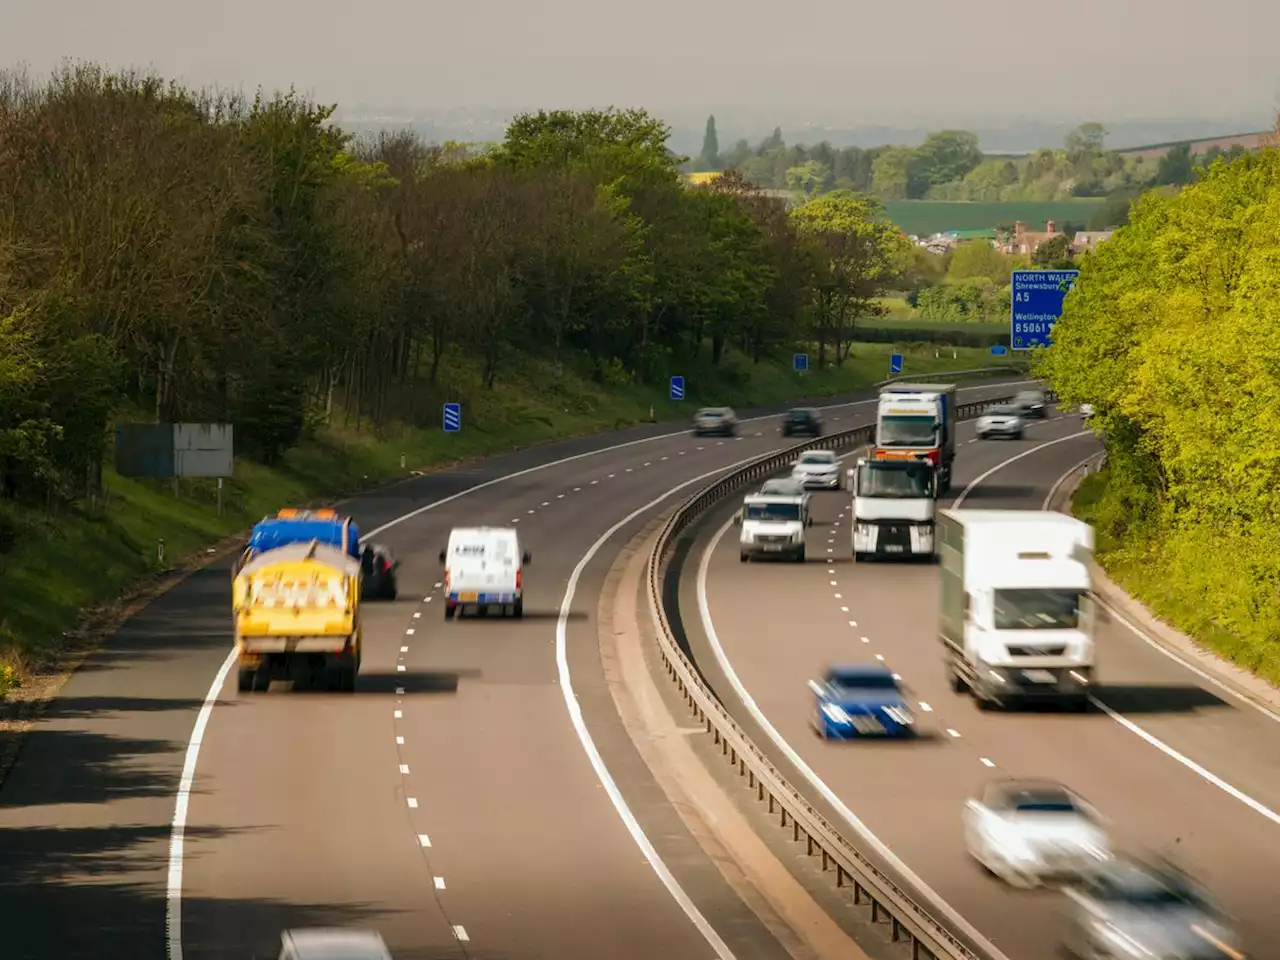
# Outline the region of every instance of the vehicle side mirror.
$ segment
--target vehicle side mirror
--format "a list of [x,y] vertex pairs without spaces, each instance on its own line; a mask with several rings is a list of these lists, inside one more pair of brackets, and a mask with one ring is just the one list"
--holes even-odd
[[742,522],[742,518],[740,514],[735,514],[733,518],[733,524],[739,526],[740,526]]
[[981,814],[984,810],[982,805],[977,799],[970,799],[966,801],[965,808],[967,811],[975,814]]
[[805,517],[805,526],[810,527],[813,525],[813,519],[811,515]]
[[824,696],[826,691],[823,685],[816,679],[809,681],[808,686],[812,692],[819,696]]
[[525,551],[522,555],[522,563],[526,564],[530,564],[532,560],[531,554],[529,551]]
[[446,560],[446,551],[442,549],[439,553],[439,562],[443,565]]

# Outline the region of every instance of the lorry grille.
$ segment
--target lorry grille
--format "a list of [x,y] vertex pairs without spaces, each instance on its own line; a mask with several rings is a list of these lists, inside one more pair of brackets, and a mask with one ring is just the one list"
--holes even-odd
[[756,538],[756,542],[763,544],[783,544],[789,542],[790,538],[782,535],[763,535]]
[[911,542],[910,535],[910,526],[901,524],[881,525],[878,540],[878,544],[882,546],[900,546],[905,549],[910,547]]
[[1062,656],[1067,650],[1066,645],[1055,645],[1043,647],[1013,646],[1008,647],[1008,654],[1012,657],[1028,657],[1047,656],[1051,657]]

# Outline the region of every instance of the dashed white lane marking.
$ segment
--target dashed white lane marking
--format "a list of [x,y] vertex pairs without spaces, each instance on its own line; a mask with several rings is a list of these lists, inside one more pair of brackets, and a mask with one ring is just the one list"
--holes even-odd
[[396,687],[396,696],[403,696],[405,692],[405,687]]
[[407,672],[407,667],[403,664],[397,664],[397,672]]
[[834,553],[834,549],[830,547],[827,548],[827,553]]
[[406,764],[399,764],[399,772],[403,775],[407,775],[410,773],[409,766]]
[[440,582],[436,582],[433,584],[434,588],[438,589],[442,587],[444,583]]
[[830,583],[831,586],[837,586],[838,584],[836,580],[831,580]]
[[589,483],[592,485],[596,485],[600,482],[597,480],[593,480]]
[[573,492],[580,492],[582,488],[580,487],[575,487],[574,489],[573,487]]
[[407,797],[407,804],[409,808],[414,809],[418,808],[419,805],[416,797]]
[[846,613],[850,612],[850,608],[846,606],[841,606],[841,612]]
[[401,710],[398,709],[393,712],[394,719],[403,719],[403,714]]
[[511,523],[513,524],[517,524],[520,522],[520,518],[512,518]]
[[410,636],[415,635],[415,628],[410,628],[406,629],[406,635]]
[[405,653],[409,650],[408,646],[401,646],[400,651],[401,653]]
[[615,478],[616,476],[616,474],[610,474],[606,477],[609,478]]
[[683,456],[687,454],[687,451],[681,451],[677,454],[680,456]]
[[926,702],[920,701],[919,706],[922,712],[932,712],[932,707]]
[[837,599],[843,599],[842,594],[838,592],[834,594],[834,598]]
[[1049,447],[1085,436],[1094,436],[1092,429],[1082,431],[1041,443],[1033,447],[1003,461],[981,474],[967,485],[953,502],[950,509],[955,509],[959,508],[968,495],[987,478],[1009,465],[1015,462]]
[[545,507],[550,505],[549,501],[545,501],[541,503],[540,507]]
[[433,879],[435,889],[440,890],[446,889],[445,878],[436,875]]
[[645,467],[647,467],[651,465],[651,462],[646,462],[642,465]]
[[416,612],[413,614],[413,618],[416,619],[421,617],[421,613],[420,612]]
[[632,472],[633,472],[633,468],[626,468],[625,472],[629,473]]
[[669,458],[670,457],[664,456],[660,458],[663,461],[667,461]]
[[396,741],[397,745],[403,746],[405,743],[405,738],[402,736],[397,736]]
[[564,499],[566,495],[562,493],[557,495],[557,499]]
[[699,451],[701,451],[705,449],[705,447],[701,446],[699,446],[695,448]]
[[531,515],[535,513],[535,509],[530,509],[527,511],[527,515]]
[[849,620],[848,625],[852,628],[856,628],[858,624],[857,625],[857,621],[853,620]]
[[861,837],[905,879],[920,891],[955,930],[963,933],[993,960],[1010,960],[1007,956],[986,938],[949,903],[939,895],[854,814],[848,806],[808,764],[776,728],[748,691],[733,666],[716,630],[707,594],[708,573],[711,561],[720,542],[734,525],[730,519],[713,536],[699,563],[696,581],[697,599],[701,621],[717,662],[739,699],[758,725],[792,764]]
[[994,768],[996,766],[993,761],[986,757],[981,757],[980,762],[985,766]]
[[452,927],[455,938],[461,942],[468,942],[470,939],[464,927],[460,925],[455,925]]
[[868,637],[866,636],[860,636],[860,638],[861,642],[865,643],[869,643],[870,641]]
[[877,660],[883,662],[885,658],[884,659],[884,655],[880,654],[876,654],[875,657]]
[[425,598],[425,602],[431,602],[433,599],[433,597],[429,596]]
[[418,839],[421,848],[431,848],[432,844],[428,834],[419,834]]
[[947,728],[946,733],[947,731],[948,735],[954,738],[960,738],[961,734],[953,728]]
[[829,568],[827,572],[829,573],[827,574],[835,574],[835,571],[836,572],[834,568]]

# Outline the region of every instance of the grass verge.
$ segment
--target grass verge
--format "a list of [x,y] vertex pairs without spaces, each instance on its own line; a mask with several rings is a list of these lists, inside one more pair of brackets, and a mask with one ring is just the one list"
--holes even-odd
[[[718,370],[688,368],[684,403],[668,401],[665,381],[655,389],[620,383],[601,386],[565,369],[559,376],[550,364],[532,360],[485,391],[475,368],[459,357],[449,364],[450,382],[432,394],[463,402],[463,432],[445,435],[438,425],[415,427],[400,425],[378,433],[335,425],[304,441],[273,468],[238,459],[235,477],[225,483],[223,516],[216,514],[216,480],[183,480],[175,497],[172,482],[122,478],[107,466],[104,500],[50,514],[0,504],[0,532],[8,530],[9,549],[0,553],[0,666],[0,690],[64,656],[80,611],[117,599],[132,584],[152,584],[173,568],[199,562],[219,544],[280,507],[342,497],[406,473],[547,441],[621,428],[648,420],[651,408],[657,419],[684,419],[702,402],[747,407],[783,402],[796,397],[834,396],[862,389],[888,375],[889,353],[903,353],[907,374],[983,367],[1004,360],[977,349],[936,352],[925,345],[857,344],[844,368],[795,374],[784,361],[757,365],[731,353]],[[99,635],[124,616],[126,604],[102,621]],[[433,399],[422,419],[439,421],[439,406]]]

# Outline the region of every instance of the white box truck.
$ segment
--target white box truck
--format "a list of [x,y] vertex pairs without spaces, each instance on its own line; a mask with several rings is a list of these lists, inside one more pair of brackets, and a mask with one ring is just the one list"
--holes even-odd
[[935,555],[935,517],[937,493],[937,470],[931,463],[912,460],[877,460],[865,457],[858,459],[850,474],[853,499],[852,545],[855,562],[890,557],[923,557],[931,560]]
[[939,510],[936,529],[940,559],[940,633],[948,672],[955,692],[970,692],[983,710],[1031,701],[1054,701],[1084,711],[1094,678],[1096,605],[1092,597],[1089,562],[1094,548],[1093,527],[1074,518],[1047,510]]
[[925,460],[939,469],[938,488],[941,495],[950,491],[955,450],[957,387],[953,384],[897,383],[882,389],[878,402],[874,454],[874,460]]

